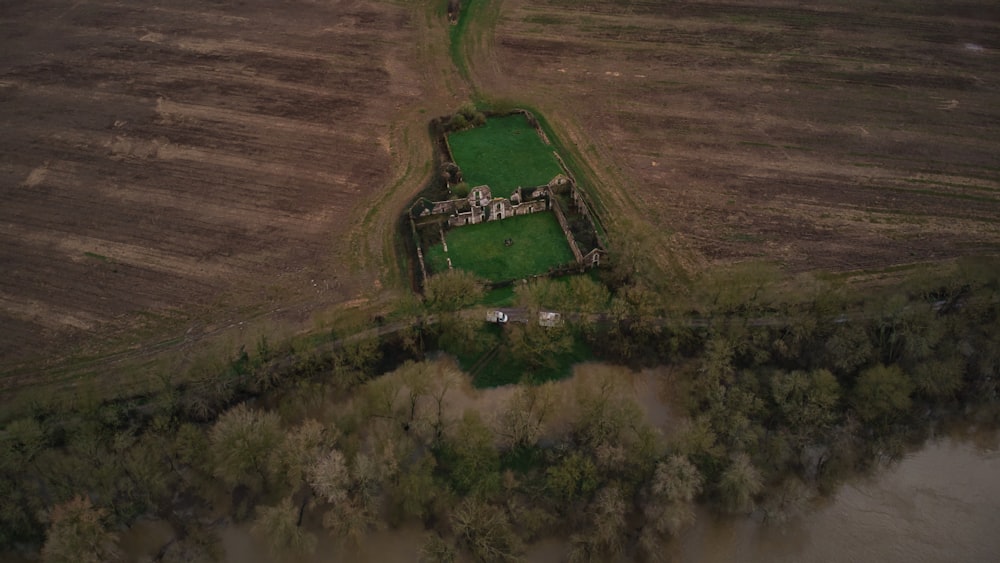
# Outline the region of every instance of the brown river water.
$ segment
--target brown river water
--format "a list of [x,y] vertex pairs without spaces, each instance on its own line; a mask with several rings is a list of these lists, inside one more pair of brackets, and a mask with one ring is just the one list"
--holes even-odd
[[[945,438],[931,442],[875,476],[851,481],[799,518],[779,525],[762,523],[750,517],[717,517],[704,510],[699,512],[697,520],[670,549],[669,560],[691,562],[878,562],[883,563],[1000,562],[1000,451],[997,431],[973,441]],[[360,550],[343,550],[317,530],[320,540],[314,556],[293,560],[297,563],[337,563],[414,562],[423,539],[423,532],[413,527],[371,534]],[[264,546],[243,526],[229,526],[220,532],[228,561],[235,563],[273,563]],[[131,560],[141,560],[143,556],[155,552],[170,534],[160,523],[145,523],[121,538]],[[531,546],[525,559],[529,563],[553,563],[564,561],[567,545],[563,540],[551,539]]]
[[[843,484],[834,494],[813,504],[801,516],[780,524],[763,522],[754,517],[722,517],[700,509],[695,523],[672,543],[666,553],[668,561],[720,563],[725,562],[826,562],[932,563],[941,562],[1000,562],[1000,430],[979,430],[968,426],[954,429],[904,456],[901,460],[867,477],[858,477]],[[359,549],[345,551],[321,529],[313,530],[320,539],[314,556],[289,560],[295,563],[346,563],[415,562],[424,537],[424,531],[414,527],[371,534]],[[664,375],[651,371],[635,374],[620,368],[592,364],[578,368],[577,376],[614,375],[631,381],[631,389],[651,421],[668,433],[675,420],[660,384]],[[229,563],[273,563],[265,546],[250,534],[248,524],[224,527],[220,534]],[[163,522],[144,522],[122,535],[121,545],[131,561],[142,561],[170,540],[171,532]],[[566,539],[550,539],[530,546],[525,558],[528,563],[556,563],[566,560]],[[498,390],[470,393],[462,407],[474,406],[485,411],[501,403],[511,390]]]

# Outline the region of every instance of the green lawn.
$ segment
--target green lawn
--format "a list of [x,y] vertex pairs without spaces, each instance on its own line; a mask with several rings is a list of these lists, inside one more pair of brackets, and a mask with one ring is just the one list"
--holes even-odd
[[[470,374],[475,388],[489,388],[520,383],[540,384],[549,381],[563,379],[572,375],[573,366],[594,359],[592,351],[580,334],[574,333],[572,348],[555,356],[555,363],[549,368],[532,368],[516,361],[506,352],[502,334],[505,329],[502,325],[483,323],[478,331],[489,335],[498,342],[482,352],[463,353],[445,348],[444,351],[453,354],[456,358],[462,370]],[[468,337],[475,339],[477,334]]]
[[570,350],[556,355],[554,365],[548,368],[533,368],[520,364],[503,351],[502,343],[495,355],[488,358],[483,362],[478,362],[467,365],[460,356],[459,360],[460,365],[465,371],[475,368],[470,374],[473,378],[473,386],[477,388],[489,388],[520,383],[540,384],[545,382],[563,379],[572,375],[573,366],[593,359],[593,354],[583,338],[576,336],[573,341],[573,346]]
[[[541,212],[501,220],[454,228],[446,232],[448,252],[439,244],[426,249],[426,259],[432,271],[441,272],[447,269],[447,258],[451,258],[454,267],[464,269],[491,281],[500,281],[545,273],[552,267],[574,262],[574,256],[554,215],[550,212]],[[514,242],[512,246],[505,246],[504,241],[509,238]]]
[[521,113],[509,116],[489,118],[484,126],[450,134],[448,138],[454,159],[462,171],[464,180],[472,187],[485,184],[490,186],[494,197],[509,197],[517,187],[532,187],[545,184],[563,171],[553,154],[553,147],[546,145]]

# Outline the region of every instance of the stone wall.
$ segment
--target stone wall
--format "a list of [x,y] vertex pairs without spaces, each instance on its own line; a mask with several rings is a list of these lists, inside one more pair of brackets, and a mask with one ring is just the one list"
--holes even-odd
[[552,198],[551,201],[552,205],[552,209],[561,227],[574,255],[577,263],[582,264],[583,260],[583,256],[577,245],[574,237],[570,229],[561,206],[556,198]]
[[[545,211],[551,209],[554,213],[575,258],[575,262],[554,268],[550,272],[531,277],[541,277],[579,272],[599,264],[606,255],[606,245],[600,231],[596,229],[598,248],[592,249],[584,257],[569,225],[566,211],[554,195],[568,189],[571,197],[570,210],[581,215],[594,225],[595,216],[586,195],[579,190],[575,179],[558,152],[552,151],[564,173],[550,180],[546,185],[524,188],[519,193],[525,200],[515,202],[505,198],[490,199],[490,203],[485,206],[477,206],[468,198],[439,201],[431,201],[424,199],[411,206],[409,216],[413,227],[415,218],[446,215],[448,227],[453,228],[489,221],[494,216],[496,203],[502,203],[504,218]],[[455,166],[460,177],[461,171],[454,162],[444,118],[434,120],[442,161],[441,166]],[[551,146],[551,142],[532,113],[522,108],[510,113],[522,113],[546,145]],[[419,237],[414,226],[417,259],[425,282],[428,275]],[[508,281],[491,285],[496,286],[508,285]]]

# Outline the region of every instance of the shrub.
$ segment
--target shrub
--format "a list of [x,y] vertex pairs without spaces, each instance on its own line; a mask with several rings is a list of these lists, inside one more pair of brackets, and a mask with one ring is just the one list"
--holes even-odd
[[465,116],[460,113],[452,116],[449,122],[449,129],[456,131],[465,129],[469,126],[468,120]]

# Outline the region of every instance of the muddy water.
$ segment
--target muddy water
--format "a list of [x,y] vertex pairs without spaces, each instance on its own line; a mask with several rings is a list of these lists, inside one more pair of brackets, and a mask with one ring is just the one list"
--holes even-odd
[[930,444],[908,456],[898,464],[872,478],[857,480],[841,487],[836,494],[799,519],[783,525],[763,525],[747,518],[720,519],[701,512],[698,522],[682,539],[673,559],[679,561],[732,562],[852,562],[867,561],[891,563],[934,562],[1000,562],[1000,451],[997,446],[997,433],[993,432],[986,442],[975,443],[947,438]]
[[[671,548],[670,561],[719,563],[724,562],[855,562],[868,561],[884,563],[993,562],[1000,560],[1000,454],[996,432],[985,444],[948,438],[931,443],[875,477],[855,480],[797,520],[781,525],[766,525],[749,518],[719,518],[701,510],[696,524]],[[321,535],[315,555],[294,560],[298,563],[415,562],[424,534],[415,528],[373,533],[359,550],[346,550]],[[228,561],[243,563],[273,563],[264,546],[243,526],[232,526],[220,532]],[[531,546],[526,558],[529,563],[554,563],[564,561],[566,542],[552,539]],[[125,542],[134,558],[148,552],[137,550],[135,542]]]
[[[932,441],[874,477],[857,479],[842,486],[835,494],[810,508],[802,517],[780,525],[763,523],[751,518],[719,518],[702,509],[695,524],[669,548],[669,561],[740,562],[842,562],[875,561],[888,563],[1000,561],[1000,432],[970,431],[967,427],[947,437]],[[322,529],[311,530],[320,538],[315,555],[291,560],[297,563],[415,562],[425,533],[412,527],[371,534],[359,549],[346,550],[327,537]],[[668,433],[675,421],[660,389],[664,373],[644,372],[627,376],[648,417]],[[219,532],[229,562],[272,563],[265,547],[243,526],[231,526]],[[131,560],[140,560],[163,545],[163,528],[147,523],[121,540]],[[526,558],[529,563],[552,563],[565,561],[566,541],[551,538],[530,547]],[[489,411],[509,396],[510,389],[466,395],[467,405]],[[614,368],[597,364],[578,370],[577,377],[604,375]]]

